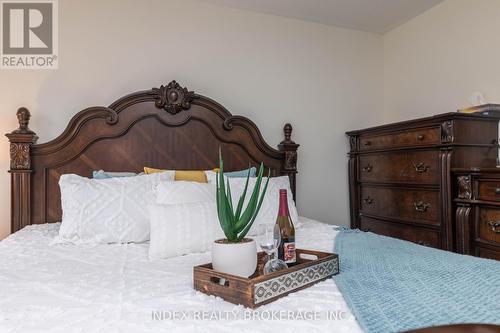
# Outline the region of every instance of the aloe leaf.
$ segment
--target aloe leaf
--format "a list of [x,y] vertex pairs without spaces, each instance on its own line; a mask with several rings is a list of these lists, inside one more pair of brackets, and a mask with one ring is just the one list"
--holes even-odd
[[266,194],[267,188],[268,183],[269,185],[269,177],[268,177],[265,185],[262,191],[259,202],[253,213],[255,213],[254,214],[249,223],[247,223],[245,227],[241,231],[237,231],[238,235],[237,236],[237,242],[241,241],[245,237],[252,226],[256,219],[263,201]]
[[224,179],[223,168],[223,162],[221,149],[219,147],[219,171],[218,175],[219,179],[220,190],[225,193]]
[[216,177],[216,205],[218,214],[219,216],[220,208],[219,191],[218,181],[218,177]]
[[269,171],[266,182],[262,191],[260,199],[256,209],[256,213],[254,217],[252,219],[251,224],[254,221],[260,209],[268,187],[268,185],[270,178],[271,171],[269,169]]
[[239,220],[240,218],[240,216],[243,206],[247,191],[248,187],[249,180],[250,176],[250,168],[249,168],[245,185],[244,190],[241,195],[238,203],[236,212],[235,213],[235,220]]
[[236,235],[233,228],[234,222],[234,218],[228,204],[228,199],[226,194],[226,190],[224,185],[223,164],[222,153],[220,148],[219,150],[219,164],[220,164],[218,177],[216,178],[217,194],[217,201],[219,222],[224,233],[226,237],[229,241],[235,241]]
[[259,212],[266,194],[270,177],[270,170],[266,182],[261,193],[256,209],[254,210],[254,214],[248,224],[241,229],[243,230],[237,230],[239,240],[240,240],[245,237],[248,232],[252,226]]
[[219,148],[219,168],[217,188],[221,209],[221,210],[223,217],[227,220],[224,222],[228,222],[226,216],[227,212],[227,208],[226,206],[227,202],[226,191],[224,180],[223,169],[223,162],[221,148]]
[[225,192],[221,191],[220,196],[221,204],[223,215],[225,222],[231,230],[231,233],[235,233],[233,231],[234,223],[234,219],[233,215],[229,202],[229,200]]
[[227,210],[224,204],[223,196],[221,191],[219,189],[217,195],[218,210],[218,214],[219,222],[224,233],[227,236],[232,234],[231,230],[231,226],[227,217]]
[[261,164],[258,177],[255,184],[250,200],[247,207],[243,213],[240,218],[236,223],[235,228],[237,230],[243,230],[250,221],[255,212],[255,208],[256,208],[259,197],[260,188],[262,180],[263,170],[263,164]]
[[234,222],[236,221],[235,217],[233,213],[234,212],[233,208],[232,199],[231,191],[229,179],[227,179],[227,194],[228,200],[229,212],[231,213],[232,217],[232,222]]
[[254,188],[247,206],[240,218],[235,226],[237,231],[238,230],[242,230],[245,226],[250,220],[253,215],[254,211],[256,207],[259,194],[260,190],[260,186],[261,180],[259,179],[255,182]]

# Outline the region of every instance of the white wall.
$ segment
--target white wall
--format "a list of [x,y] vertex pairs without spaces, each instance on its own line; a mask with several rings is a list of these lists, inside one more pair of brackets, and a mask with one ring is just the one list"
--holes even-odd
[[488,102],[500,103],[500,0],[448,0],[384,35],[384,103],[385,117],[381,123],[402,120],[451,111],[470,106],[468,99],[476,90],[482,92]]
[[[71,117],[83,108],[93,105],[107,105],[127,93],[161,85],[174,79],[199,93],[215,99],[227,107],[232,113],[247,116],[256,122],[268,142],[274,145],[281,141],[283,124],[290,121],[294,126],[293,140],[301,144],[299,155],[298,200],[299,214],[345,226],[348,222],[347,169],[347,142],[344,131],[374,124],[382,110],[382,37],[377,35],[190,1],[138,1],[60,0],[59,4],[60,40],[59,69],[52,71],[0,71],[0,133],[6,133],[17,127],[15,113],[18,107],[26,105],[32,112],[31,128],[39,134],[41,143],[60,134]],[[9,233],[9,175],[5,172],[0,174],[0,238]],[[8,170],[8,147],[6,138],[0,141],[0,170]]]

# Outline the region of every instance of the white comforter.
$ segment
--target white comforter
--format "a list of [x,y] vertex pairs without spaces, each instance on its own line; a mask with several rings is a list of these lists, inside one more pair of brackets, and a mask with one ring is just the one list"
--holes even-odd
[[[108,245],[93,246],[49,245],[60,227],[56,224],[29,226],[0,242],[0,332],[211,332],[333,332],[362,332],[333,280],[328,280],[252,311],[193,290],[192,283],[192,267],[210,261],[210,253],[189,255],[161,261],[149,261],[148,256],[148,244]],[[297,246],[331,252],[336,233],[330,225],[304,219],[304,226],[297,231]]]

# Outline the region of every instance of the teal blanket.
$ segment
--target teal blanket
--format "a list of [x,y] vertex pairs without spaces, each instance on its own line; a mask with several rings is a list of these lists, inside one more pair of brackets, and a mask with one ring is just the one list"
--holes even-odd
[[409,242],[355,230],[341,230],[335,240],[334,252],[340,255],[340,274],[334,277],[336,283],[361,326],[367,332],[398,332],[425,327],[459,323],[483,323],[500,324],[500,262],[452,253],[417,245]]

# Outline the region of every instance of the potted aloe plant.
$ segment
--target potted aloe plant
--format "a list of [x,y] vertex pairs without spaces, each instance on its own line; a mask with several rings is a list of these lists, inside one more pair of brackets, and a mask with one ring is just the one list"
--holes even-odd
[[217,240],[213,243],[212,254],[212,267],[217,271],[243,277],[248,277],[255,272],[257,265],[257,248],[255,240],[245,237],[252,226],[256,218],[265,196],[269,179],[269,175],[261,193],[262,178],[264,170],[263,164],[261,163],[255,184],[246,208],[243,208],[247,192],[250,175],[250,170],[247,176],[245,187],[236,207],[233,207],[232,197],[229,180],[225,183],[223,161],[221,152],[219,152],[219,161],[220,165],[216,180],[216,195],[218,218],[222,229],[226,238]]

